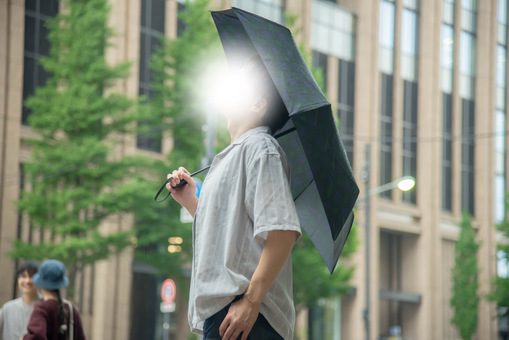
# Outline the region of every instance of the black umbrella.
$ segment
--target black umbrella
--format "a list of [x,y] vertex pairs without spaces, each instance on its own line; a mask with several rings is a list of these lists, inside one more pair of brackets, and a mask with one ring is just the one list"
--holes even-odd
[[300,53],[289,30],[285,27],[261,17],[237,8],[227,10],[211,12],[230,66],[236,67],[247,58],[256,54],[260,56],[287,110],[288,122],[274,134],[287,156],[291,166],[291,187],[301,225],[307,233],[323,258],[331,273],[335,267],[353,223],[353,209],[360,190],[356,183],[333,117],[331,106],[320,89]]
[[[259,55],[263,62],[286,108],[286,112],[281,112],[287,120],[283,127],[273,134],[285,152],[291,167],[291,188],[301,225],[307,233],[332,273],[337,263],[353,222],[353,209],[359,192],[333,117],[331,106],[317,84],[298,49],[289,30],[285,27],[261,17],[237,8],[212,13],[227,59],[231,67],[236,68],[253,55]],[[154,199],[165,189],[163,185]]]

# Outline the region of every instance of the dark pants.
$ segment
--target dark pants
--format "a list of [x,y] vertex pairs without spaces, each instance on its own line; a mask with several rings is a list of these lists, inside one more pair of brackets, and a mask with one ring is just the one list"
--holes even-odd
[[[283,338],[275,331],[262,314],[259,315],[248,337],[248,340],[283,340]],[[221,324],[227,315],[228,311],[230,307],[231,303],[230,304],[214,315],[204,321],[204,331],[203,340],[221,340],[221,336],[219,334],[219,328]],[[232,303],[240,299],[242,297],[238,295]],[[241,339],[240,335],[238,339]]]

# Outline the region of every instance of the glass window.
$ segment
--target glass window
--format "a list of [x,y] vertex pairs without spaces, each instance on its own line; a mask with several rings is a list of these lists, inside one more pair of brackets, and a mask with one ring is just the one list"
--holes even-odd
[[402,14],[402,34],[401,49],[402,53],[412,56],[416,56],[418,45],[417,40],[418,18],[417,13],[411,10],[403,9]]
[[381,72],[388,74],[392,74],[394,65],[394,41],[395,9],[394,3],[385,0],[380,3],[379,33],[379,68]]
[[498,45],[497,47],[496,64],[496,82],[497,86],[505,88],[506,84],[506,50],[505,46]]
[[452,95],[448,93],[443,93],[442,98],[442,133],[443,137],[442,146],[442,209],[448,211],[452,211],[452,150],[453,140],[452,135],[453,123],[452,116],[453,118],[452,109]]
[[460,34],[460,42],[459,69],[460,73],[459,84],[459,93],[462,98],[467,99],[473,99],[474,97],[475,88],[474,84],[476,69],[476,39],[474,35],[463,30]]
[[448,93],[452,93],[453,79],[452,75],[453,71],[454,53],[454,30],[452,26],[446,24],[442,24],[441,31],[441,46],[440,53],[441,75],[441,87],[442,91]]
[[284,22],[284,14],[282,2],[281,0],[233,0],[233,6],[237,7],[264,17],[270,20],[283,24]]
[[[416,178],[417,172],[417,119],[418,89],[417,82],[408,81],[404,80],[403,117],[403,124],[402,163],[403,165],[402,172],[404,176],[411,176]],[[416,188],[403,193],[403,201],[414,204],[416,203]]]
[[324,86],[325,89],[327,85],[328,62],[328,56],[325,54],[317,51],[313,51],[313,64],[314,68],[317,68],[322,70],[324,82],[323,86]]
[[403,0],[403,6],[406,8],[412,9],[417,11],[419,8],[419,0]]
[[325,54],[331,55],[347,61],[354,61],[355,57],[355,19],[352,13],[346,11],[335,4],[328,2],[318,1],[314,0],[312,4],[312,12],[311,35],[310,43],[312,48]]
[[[39,61],[40,58],[49,54],[50,46],[46,24],[47,19],[55,16],[58,12],[58,1],[54,0],[33,0],[25,2],[24,52],[23,91],[22,103],[30,96],[34,94],[37,87],[45,85],[50,75],[40,66]],[[22,124],[28,124],[28,120],[31,110],[23,105],[22,114]]]
[[401,50],[402,54],[401,59],[401,77],[405,80],[416,81],[418,72],[417,67],[418,34],[418,16],[416,12],[408,9],[403,9],[402,13],[401,42]]
[[476,67],[476,43],[475,38],[472,34],[462,31],[460,34],[460,56],[459,60],[460,66],[459,68],[461,73],[468,76],[474,76]]
[[394,35],[395,13],[395,8],[394,3],[387,1],[382,1],[380,5],[380,14],[379,37],[379,45],[385,47],[390,48],[394,48]]
[[462,128],[461,151],[461,177],[462,193],[461,197],[462,199],[461,205],[462,209],[468,211],[473,217],[474,213],[474,174],[475,170],[474,155],[475,140],[474,136],[475,130],[475,121],[474,108],[475,104],[473,100],[462,99]]
[[507,24],[507,0],[498,0],[497,13],[497,18],[498,22],[503,24]]
[[338,108],[339,128],[342,135],[342,139],[351,165],[353,166],[354,148],[354,99],[355,77],[355,64],[349,61],[339,60],[338,85],[338,102],[337,106]]
[[443,0],[442,5],[442,21],[448,24],[453,25],[454,23],[454,0]]
[[[393,135],[392,131],[393,129],[393,77],[394,76],[382,73],[381,76],[381,116],[380,120],[381,128],[380,137],[381,135],[380,148],[380,183],[384,184],[392,182],[392,159],[393,151],[392,149],[393,145],[392,141]],[[380,194],[383,197],[392,198],[392,191],[390,190]]]
[[499,44],[506,45],[507,43],[507,0],[498,0],[497,13],[497,40]]
[[[177,36],[180,37],[182,36],[184,32],[188,29],[188,24],[187,24],[181,19],[180,15],[178,15],[177,24]],[[180,13],[186,9],[186,4],[178,2],[178,13]]]
[[[154,79],[154,75],[150,67],[151,56],[157,51],[161,44],[161,39],[164,34],[165,24],[165,0],[142,0],[140,35],[140,56],[139,79],[139,94],[149,97],[153,94],[151,89]],[[146,126],[145,132],[138,134],[137,139],[137,148],[159,152],[161,151],[161,132],[157,132],[159,127],[149,127],[147,122],[138,122],[140,126]]]
[[477,9],[477,0],[461,0],[461,2],[462,8],[467,9],[472,11],[476,11]]
[[509,276],[509,263],[507,254],[504,251],[500,250],[498,251],[497,252],[497,273],[499,277],[508,278]]
[[453,69],[453,65],[454,57],[453,55],[454,51],[454,30],[452,26],[444,24],[442,24],[441,29],[441,50],[440,52],[441,56],[440,60],[441,64],[441,67],[448,69]]
[[477,13],[476,15],[477,7],[477,0],[462,0],[461,21],[461,29],[474,33],[476,32],[477,20]]
[[505,217],[505,202],[506,188],[505,181],[506,165],[505,167],[506,159],[506,138],[505,133],[506,119],[505,112],[501,110],[497,110],[495,113],[495,124],[494,128],[495,134],[494,140],[495,160],[495,181],[494,185],[495,193],[495,219],[497,223],[502,221]]
[[308,319],[309,329],[309,338],[318,340],[339,339],[341,332],[341,306],[340,299],[336,297],[332,297],[330,298],[321,298],[313,305],[309,309]]

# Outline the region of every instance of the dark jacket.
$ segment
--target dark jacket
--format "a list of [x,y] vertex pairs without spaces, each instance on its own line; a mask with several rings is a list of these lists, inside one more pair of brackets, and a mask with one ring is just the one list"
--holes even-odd
[[[60,340],[59,333],[60,327],[58,313],[58,302],[55,300],[48,300],[44,301],[40,301],[35,304],[29,323],[27,327],[28,333],[24,336],[23,340]],[[79,313],[73,303],[74,331],[74,336],[73,340],[85,340],[81,319]],[[65,318],[68,329],[70,329],[69,320],[69,309],[67,303],[64,302],[64,307],[66,314],[66,318]],[[69,338],[66,331],[65,339]]]

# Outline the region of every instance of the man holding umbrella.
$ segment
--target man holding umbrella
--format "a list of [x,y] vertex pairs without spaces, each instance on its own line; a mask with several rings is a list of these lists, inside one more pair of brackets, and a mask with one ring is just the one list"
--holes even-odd
[[229,64],[236,73],[236,81],[228,98],[219,101],[223,106],[220,111],[226,115],[232,144],[215,157],[202,188],[199,201],[194,194],[196,185],[188,171],[182,167],[168,175],[167,187],[174,199],[184,206],[194,218],[193,233],[193,246],[194,250],[189,307],[189,321],[193,332],[204,333],[205,339],[264,339],[293,339],[295,314],[292,297],[292,277],[290,252],[303,227],[332,274],[353,224],[353,209],[359,192],[333,117],[331,106],[318,86],[297,47],[289,30],[285,27],[240,9],[233,8],[212,13]]
[[[173,178],[167,186],[174,199],[186,208],[195,219],[193,230],[193,241],[194,251],[190,298],[189,320],[193,331],[204,333],[204,339],[250,339],[292,339],[295,320],[295,310],[293,304],[291,250],[301,232],[299,222],[290,188],[289,166],[284,153],[269,132],[277,130],[282,122],[277,111],[282,109],[282,103],[276,94],[276,90],[259,57],[255,56],[247,60],[235,78],[240,82],[236,85],[244,91],[230,100],[234,105],[222,105],[221,112],[226,115],[232,144],[215,157],[203,186],[199,199],[194,195],[196,185],[185,168],[180,168],[168,176]],[[188,185],[174,189],[182,180],[187,180]],[[250,87],[242,83],[242,78],[249,81]]]

